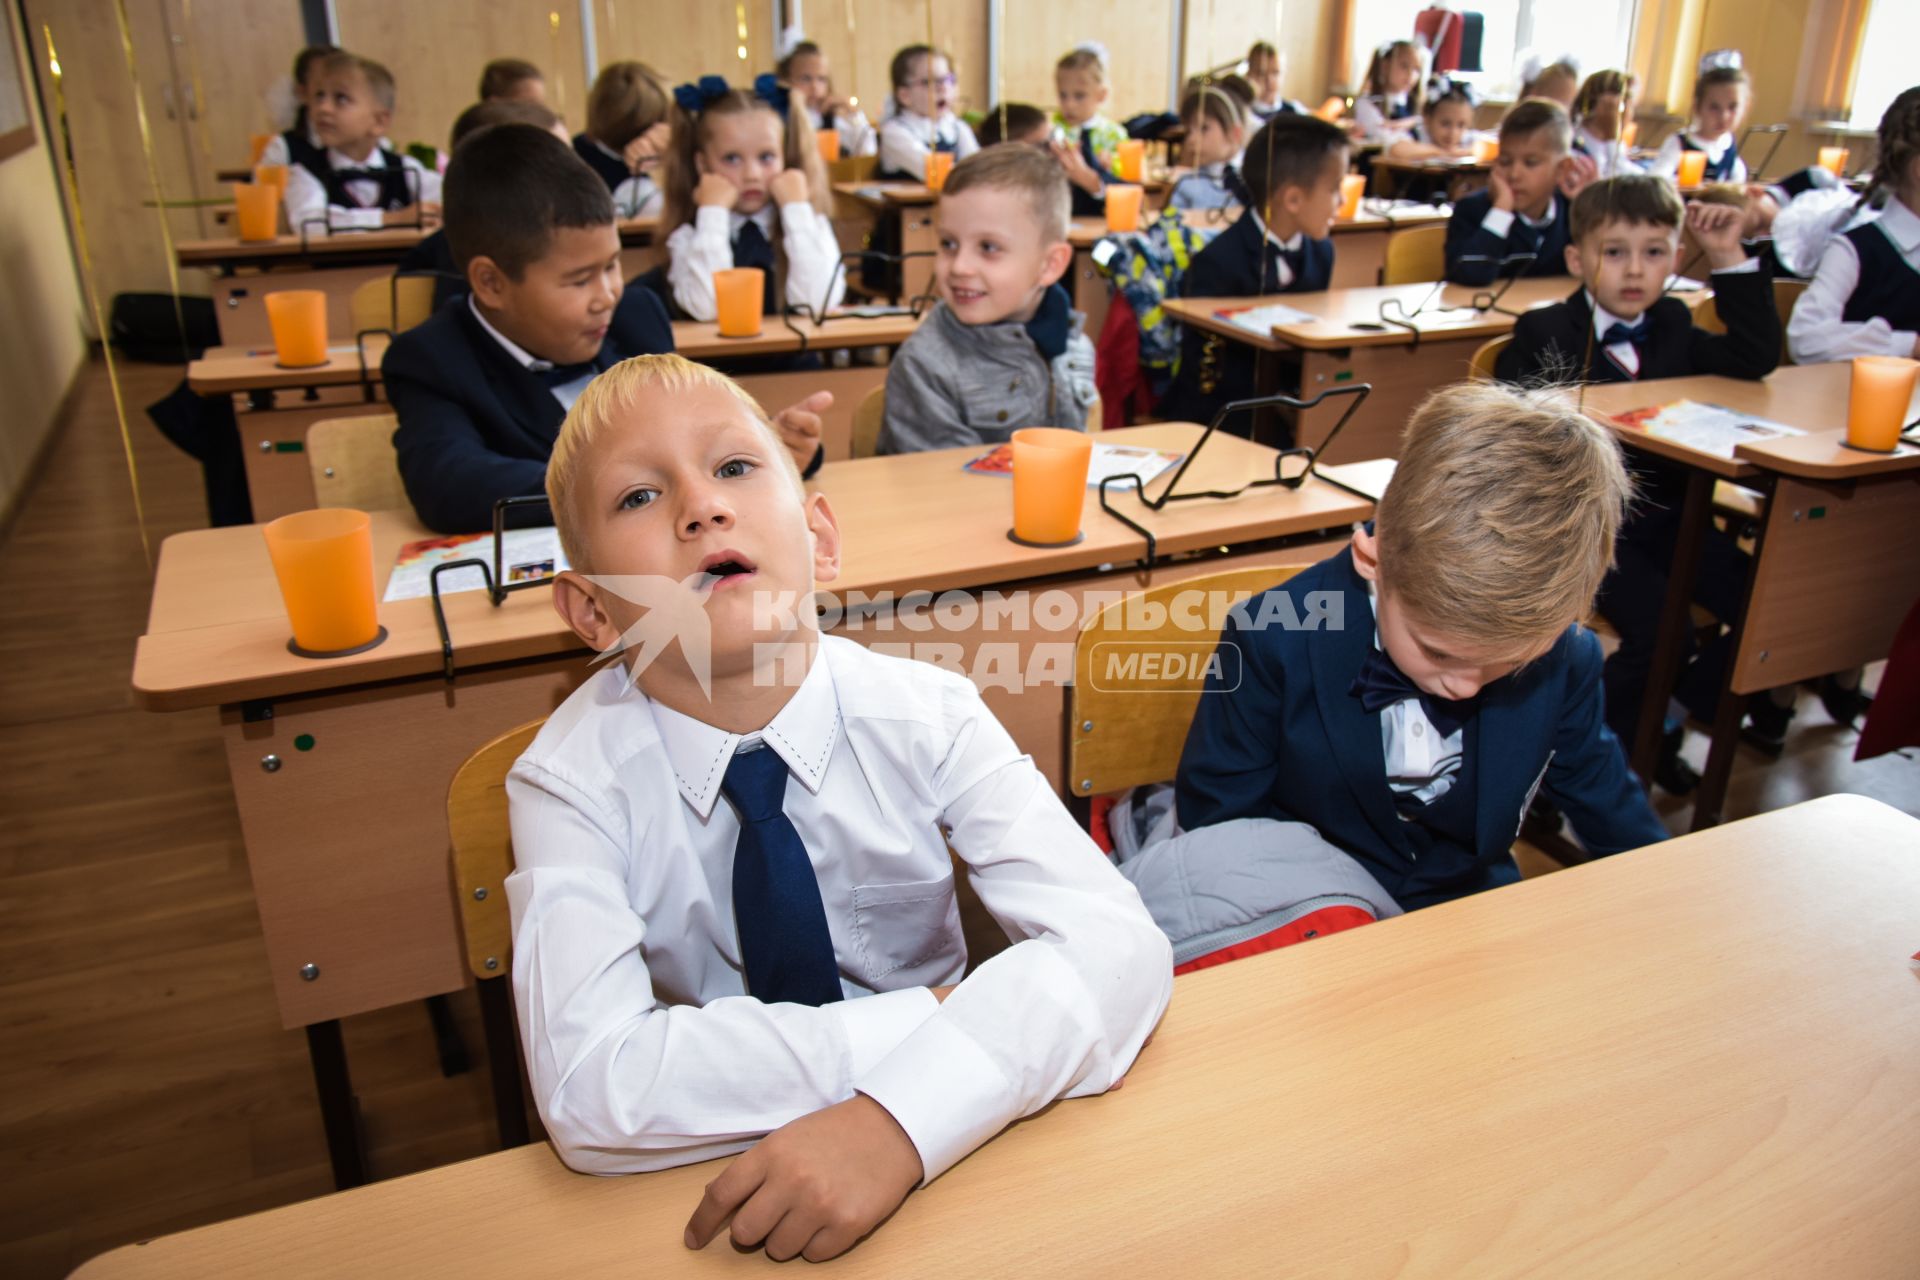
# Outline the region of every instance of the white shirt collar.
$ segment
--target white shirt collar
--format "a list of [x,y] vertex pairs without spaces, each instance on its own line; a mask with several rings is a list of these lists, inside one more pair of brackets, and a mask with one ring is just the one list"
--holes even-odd
[[1533,228],[1540,229],[1551,226],[1557,217],[1559,195],[1556,191],[1550,198],[1549,207],[1545,215],[1537,219],[1523,212],[1516,210],[1515,215],[1520,221]]
[[1646,316],[1644,314],[1633,322],[1615,315],[1599,305],[1590,291],[1584,291],[1592,312],[1592,326],[1596,340],[1602,337],[1613,325],[1618,324],[1630,327]]
[[326,155],[329,165],[336,169],[384,169],[387,163],[384,148],[377,144],[370,156],[364,161],[356,160],[334,148],[327,148]]
[[704,820],[712,812],[727,766],[741,745],[757,740],[776,752],[808,792],[818,794],[840,730],[839,702],[828,657],[831,645],[818,645],[810,669],[784,707],[759,732],[745,735],[730,733],[649,700],[662,745],[683,799]]
[[729,234],[730,240],[738,236],[745,223],[749,221],[755,222],[770,242],[779,221],[779,208],[770,195],[765,204],[752,215],[745,215],[729,210],[730,221]]
[[543,372],[553,368],[553,363],[532,355],[503,334],[490,323],[478,307],[473,295],[469,294],[467,299],[470,312],[486,332],[516,361],[531,372]]
[[588,141],[602,153],[614,160],[618,161],[624,165],[626,161],[622,152],[618,151],[597,139],[589,136]]
[[1297,252],[1303,247],[1305,240],[1304,231],[1297,232],[1290,238],[1283,240],[1269,229],[1266,232],[1266,240],[1284,252]]
[[1920,247],[1920,217],[1897,198],[1890,198],[1876,221],[1881,230],[1910,262]]
[[1709,155],[1711,161],[1717,163],[1733,140],[1733,135],[1729,133],[1712,140],[1708,140],[1689,130],[1686,137]]

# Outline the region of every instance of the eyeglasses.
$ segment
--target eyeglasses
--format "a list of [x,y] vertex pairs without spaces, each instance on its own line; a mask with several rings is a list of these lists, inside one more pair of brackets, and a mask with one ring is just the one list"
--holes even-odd
[[932,85],[944,88],[954,88],[957,84],[957,76],[949,74],[933,79],[924,77],[907,81],[904,87],[916,90],[926,88]]

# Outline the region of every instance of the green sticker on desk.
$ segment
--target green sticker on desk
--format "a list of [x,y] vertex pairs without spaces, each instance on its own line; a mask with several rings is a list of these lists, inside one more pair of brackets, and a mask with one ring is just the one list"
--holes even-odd
[[298,751],[305,752],[310,751],[316,743],[313,735],[304,733],[296,736],[293,744]]
[[1334,379],[1335,383],[1352,381],[1355,373],[1351,370],[1346,370],[1335,373]]
[[304,442],[299,440],[276,442],[274,451],[278,453],[304,453]]
[[1822,519],[1826,514],[1826,509],[1823,505],[1811,508],[1810,515],[1810,519]]

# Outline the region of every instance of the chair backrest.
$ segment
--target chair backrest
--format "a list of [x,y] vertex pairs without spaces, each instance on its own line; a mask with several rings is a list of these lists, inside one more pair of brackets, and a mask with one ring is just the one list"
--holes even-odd
[[392,412],[357,417],[329,419],[314,423],[308,428],[306,448],[317,504],[322,507],[345,507],[365,511],[401,510],[410,504],[397,467],[397,457],[392,441],[398,420]]
[[388,329],[397,334],[424,322],[432,314],[435,278],[431,276],[404,276],[394,275],[366,281],[355,289],[350,300],[350,316],[354,334],[372,330]]
[[861,401],[855,412],[852,428],[851,457],[858,458],[874,456],[884,420],[885,388],[884,383],[869,392]]
[[1774,300],[1780,323],[1782,338],[1781,364],[1793,364],[1786,337],[1786,332],[1795,306],[1810,284],[1809,280],[1777,278],[1773,282]]
[[503,882],[514,867],[505,783],[508,772],[544,723],[544,719],[520,726],[482,746],[456,771],[448,792],[447,807],[453,873],[468,966],[477,979],[506,977],[511,971],[511,921]]
[[1470,359],[1469,379],[1490,381],[1496,379],[1495,368],[1498,357],[1513,340],[1513,335],[1509,333],[1491,339],[1479,346]]
[[1396,231],[1387,237],[1382,285],[1392,285],[1438,281],[1445,277],[1444,251],[1446,226],[1441,225]]
[[[1069,689],[1068,784],[1071,795],[1088,797],[1173,778],[1228,606],[1285,581],[1307,566],[1241,567],[1136,592],[1089,619],[1076,641],[1074,685]],[[1172,607],[1182,592],[1198,594]]]

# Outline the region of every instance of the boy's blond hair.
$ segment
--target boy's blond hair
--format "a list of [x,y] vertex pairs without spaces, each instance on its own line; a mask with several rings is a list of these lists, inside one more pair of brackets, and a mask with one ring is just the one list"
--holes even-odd
[[589,573],[579,492],[585,483],[587,463],[600,436],[623,420],[642,391],[658,389],[673,395],[699,388],[722,388],[742,404],[767,435],[776,464],[788,472],[797,492],[804,496],[804,485],[796,464],[760,404],[733,379],[707,365],[695,363],[675,354],[636,356],[620,362],[589,382],[564,419],[549,459],[544,486],[563,550],[572,569]]
[[1051,155],[1036,148],[997,146],[980,150],[954,166],[943,187],[943,196],[956,195],[970,189],[995,189],[1012,191],[1024,197],[1041,229],[1044,244],[1066,241],[1071,227],[1071,194],[1062,168]]
[[1097,83],[1106,84],[1108,72],[1108,56],[1104,47],[1096,44],[1084,43],[1075,47],[1056,62],[1056,71],[1092,72]]
[[1632,490],[1617,444],[1607,430],[1550,393],[1521,393],[1492,382],[1470,382],[1435,391],[1418,407],[1406,430],[1397,469],[1377,508],[1380,579],[1419,620],[1444,636],[1489,649],[1489,657],[1532,657],[1570,623],[1585,616],[1612,560],[1614,541]]
[[337,51],[325,57],[320,69],[323,74],[356,73],[363,78],[373,99],[384,110],[390,114],[395,108],[397,97],[395,80],[390,71],[380,62],[344,51]]

